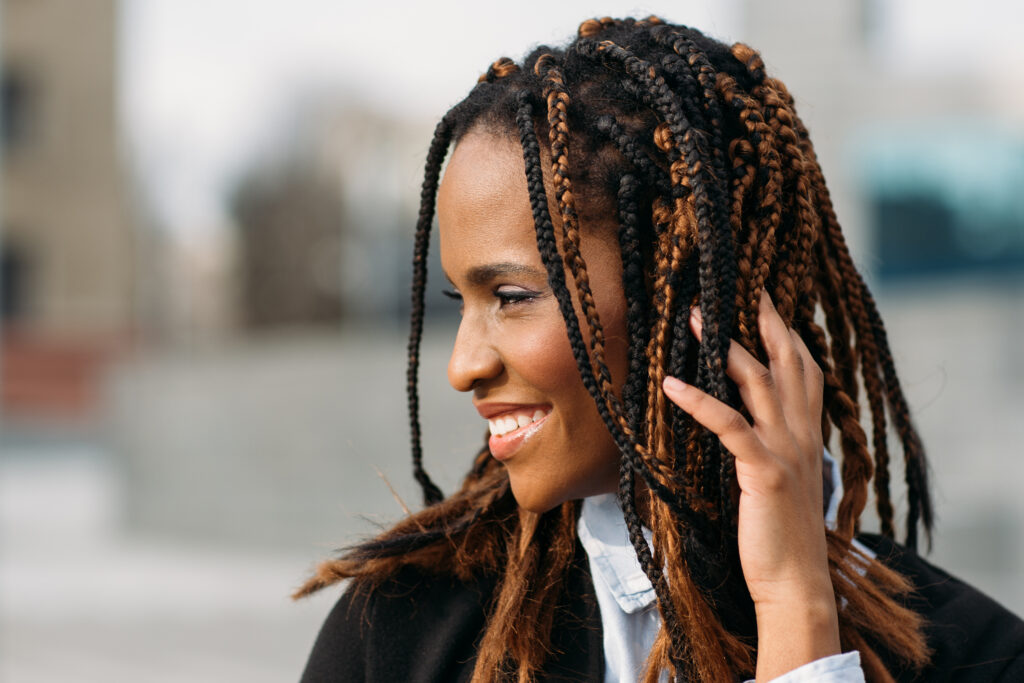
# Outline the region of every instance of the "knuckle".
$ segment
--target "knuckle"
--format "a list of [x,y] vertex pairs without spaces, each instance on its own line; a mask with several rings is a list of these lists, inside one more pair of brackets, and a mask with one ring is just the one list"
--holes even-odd
[[702,392],[698,391],[684,394],[685,399],[689,402],[690,408],[690,412],[694,414],[695,418],[699,414],[704,412],[707,408],[707,395]]
[[733,411],[726,422],[723,431],[726,433],[737,433],[745,430],[749,428],[749,425],[745,419],[740,413]]
[[786,355],[790,363],[802,374],[806,371],[806,369],[803,357],[796,349],[791,347]]
[[759,366],[752,371],[754,383],[755,382],[765,387],[770,388],[774,386],[774,379],[771,370],[763,366]]
[[784,367],[791,368],[796,372],[800,374],[804,373],[804,359],[792,343],[788,343],[784,348],[780,350],[775,359]]
[[783,493],[789,490],[792,482],[792,475],[789,469],[782,463],[777,461],[770,466],[765,467],[760,477],[761,483],[765,490],[772,493]]
[[703,424],[707,421],[710,412],[710,408],[705,393],[696,392],[687,397],[689,402],[687,406],[682,406],[695,420]]
[[795,437],[796,443],[801,453],[806,454],[806,459],[810,462],[814,462],[821,457],[821,453],[823,449],[821,442],[821,436],[817,433],[813,427],[808,427],[805,431]]
[[769,325],[764,329],[763,340],[766,352],[771,360],[775,360],[785,358],[793,349],[792,339],[783,324],[779,320],[779,325]]

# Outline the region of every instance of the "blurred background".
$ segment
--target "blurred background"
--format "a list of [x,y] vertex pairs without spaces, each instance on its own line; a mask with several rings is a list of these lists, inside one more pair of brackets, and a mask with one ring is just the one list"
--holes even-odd
[[[586,16],[658,14],[755,47],[792,90],[818,149],[844,228],[879,298],[906,391],[931,457],[939,518],[932,559],[1016,610],[1024,613],[1024,457],[1024,91],[1024,5],[1007,0],[908,0],[652,2],[647,5],[571,0],[494,5],[446,0],[386,3],[224,0],[0,0],[2,97],[0,264],[0,681],[294,681],[337,590],[295,605],[287,597],[319,558],[402,515],[396,496],[415,506],[420,499],[409,473],[404,401],[405,342],[410,253],[421,168],[433,126],[498,55],[519,57],[537,42],[562,42]],[[434,280],[422,359],[426,466],[448,491],[459,480],[484,430],[467,399],[448,389],[444,369],[455,325]]]

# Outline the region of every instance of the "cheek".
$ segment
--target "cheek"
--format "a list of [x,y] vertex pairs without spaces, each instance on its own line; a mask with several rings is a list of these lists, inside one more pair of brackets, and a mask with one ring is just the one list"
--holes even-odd
[[[560,408],[579,418],[592,412],[597,416],[592,397],[583,385],[561,313],[552,298],[547,303],[550,307],[544,314],[524,323],[518,331],[508,330],[505,339],[506,359],[524,381],[548,396],[550,400],[561,403]],[[616,391],[620,391],[625,378],[628,362],[628,342],[625,323],[624,299],[620,297],[606,297],[597,305],[605,337],[605,361],[611,373]],[[585,320],[580,316],[582,343],[588,346],[589,334]]]
[[[563,321],[555,303],[546,315],[524,322],[518,334],[510,332],[505,338],[506,357],[507,366],[514,374],[512,382],[521,381],[554,407],[559,417],[540,442],[545,447],[532,458],[508,462],[513,492],[521,505],[536,512],[543,512],[566,500],[615,491],[618,483],[618,451],[580,377]],[[613,314],[608,320],[617,320]]]
[[514,365],[523,379],[531,385],[554,398],[576,384],[582,385],[563,321],[555,305],[554,310],[549,314],[524,326],[523,334],[508,335],[508,351],[515,357]]

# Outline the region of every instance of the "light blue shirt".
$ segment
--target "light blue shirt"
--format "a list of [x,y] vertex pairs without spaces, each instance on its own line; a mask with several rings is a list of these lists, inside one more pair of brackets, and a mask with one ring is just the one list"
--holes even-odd
[[[584,499],[577,527],[580,540],[587,554],[602,623],[605,664],[605,683],[631,683],[639,680],[660,626],[660,619],[654,589],[640,565],[630,540],[622,511],[614,494],[604,494]],[[823,658],[800,667],[776,679],[774,683],[864,683],[858,651]],[[843,494],[837,464],[826,450],[824,456],[826,490],[830,495],[825,514],[826,525],[834,529],[839,500]],[[872,556],[870,550],[857,542],[858,550]],[[644,527],[646,542],[651,543],[651,532]]]

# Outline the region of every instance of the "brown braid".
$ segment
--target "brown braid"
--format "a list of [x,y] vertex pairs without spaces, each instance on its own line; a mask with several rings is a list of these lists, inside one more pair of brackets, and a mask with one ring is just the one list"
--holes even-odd
[[541,58],[534,66],[534,72],[545,80],[544,92],[548,107],[548,119],[552,161],[552,172],[561,219],[564,260],[571,273],[588,328],[592,368],[602,394],[609,405],[609,410],[623,428],[628,432],[605,359],[605,339],[590,286],[585,262],[580,251],[579,219],[576,210],[569,170],[569,133],[567,117],[569,98],[560,69],[552,64],[550,59]]
[[[783,83],[767,76],[762,58],[745,44],[728,47],[697,32],[653,17],[643,20],[591,19],[580,25],[577,38],[563,49],[540,47],[518,64],[504,57],[492,64],[469,95],[443,118],[428,155],[416,240],[409,359],[409,402],[415,474],[429,506],[383,534],[324,564],[298,593],[306,594],[345,578],[355,578],[355,590],[369,590],[407,565],[468,580],[487,574],[498,582],[479,647],[473,681],[532,680],[544,667],[567,575],[575,560],[578,504],[570,501],[540,516],[517,509],[503,466],[481,450],[459,491],[444,499],[422,468],[416,385],[429,235],[440,168],[449,144],[476,130],[519,139],[538,246],[582,382],[621,454],[618,495],[631,542],[656,594],[663,625],[648,659],[645,680],[655,681],[666,671],[676,680],[717,681],[752,675],[756,656],[756,622],[738,561],[733,460],[717,439],[665,399],[660,382],[671,373],[738,408],[741,402],[724,371],[731,337],[764,359],[756,318],[762,289],[770,292],[784,320],[800,334],[824,374],[823,435],[838,434],[843,488],[836,531],[827,531],[829,566],[838,607],[842,648],[860,650],[869,681],[892,681],[882,658],[918,668],[928,661],[919,617],[901,605],[910,585],[900,576],[850,545],[873,484],[884,536],[895,533],[886,431],[893,424],[903,447],[908,505],[906,541],[913,547],[919,525],[928,533],[932,518],[923,450],[909,417],[877,307],[849,255],[809,136]],[[590,230],[607,230],[617,222],[629,352],[627,376],[619,388],[613,382],[605,360],[605,336],[580,248]],[[700,343],[688,333],[687,322],[693,304],[701,305],[705,330]],[[861,383],[872,422],[871,445],[859,421]],[[644,523],[654,532],[651,545],[643,536]],[[555,191],[549,204],[545,177]]]

